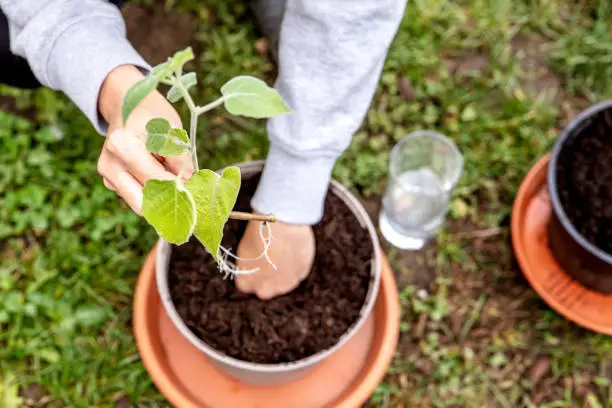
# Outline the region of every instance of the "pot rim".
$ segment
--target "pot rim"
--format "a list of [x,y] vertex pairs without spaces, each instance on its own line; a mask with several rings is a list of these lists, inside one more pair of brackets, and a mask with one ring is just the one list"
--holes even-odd
[[[338,340],[332,347],[325,349],[305,358],[291,362],[272,364],[253,363],[235,358],[220,352],[196,336],[187,326],[178,313],[171,298],[166,274],[160,273],[158,267],[164,244],[171,248],[169,243],[159,238],[159,249],[156,254],[156,274],[157,288],[163,305],[170,318],[181,333],[198,349],[214,359],[223,363],[242,370],[261,373],[279,373],[296,371],[309,368],[332,354],[344,345],[362,326],[372,311],[379,291],[381,271],[381,259],[379,239],[375,228],[369,216],[357,198],[345,187],[337,181],[331,179],[329,191],[341,198],[357,218],[363,227],[367,229],[372,242],[373,250],[370,285],[358,319]],[[264,160],[240,163],[236,165],[242,170],[255,170],[260,172],[263,170]]]
[[563,130],[556,142],[551,153],[549,166],[547,170],[548,188],[554,212],[565,229],[576,242],[587,251],[603,261],[612,265],[612,254],[609,254],[587,240],[582,235],[570,221],[563,207],[558,193],[556,171],[558,160],[568,138],[583,122],[599,112],[612,108],[612,98],[596,104],[583,111],[572,120]]

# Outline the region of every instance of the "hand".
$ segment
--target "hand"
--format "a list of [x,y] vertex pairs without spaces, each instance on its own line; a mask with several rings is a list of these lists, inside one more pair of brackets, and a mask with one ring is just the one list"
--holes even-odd
[[[277,268],[276,271],[264,257],[253,261],[237,260],[238,269],[250,269],[259,268],[259,271],[252,274],[236,276],[235,282],[238,289],[246,293],[253,293],[261,299],[268,299],[288,293],[297,287],[308,275],[313,265],[315,253],[315,238],[311,227],[306,225],[296,225],[277,222],[270,224],[272,239],[268,252],[269,257]],[[262,222],[250,221],[243,237],[238,246],[237,253],[238,258],[258,258],[264,249],[264,244],[261,239],[259,229]]]
[[98,171],[104,180],[104,185],[121,196],[136,213],[141,215],[142,197],[142,188],[149,179],[172,179],[178,175],[183,165],[187,167],[183,173],[188,179],[193,171],[189,152],[179,156],[165,158],[151,153],[146,149],[145,127],[148,121],[157,117],[162,117],[168,120],[173,127],[181,127],[181,121],[178,114],[170,104],[159,92],[155,91],[145,98],[133,111],[124,128],[122,123],[121,110],[123,97],[131,85],[144,77],[134,66],[121,66],[112,71],[106,79],[101,88],[98,104],[100,112],[109,124],[109,130],[98,163]]

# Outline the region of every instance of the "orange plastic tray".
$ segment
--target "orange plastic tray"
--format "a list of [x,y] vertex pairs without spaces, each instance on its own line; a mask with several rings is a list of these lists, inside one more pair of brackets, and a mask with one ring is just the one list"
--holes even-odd
[[513,246],[520,266],[524,274],[537,293],[555,310],[570,320],[588,329],[612,336],[612,295],[606,295],[587,289],[564,272],[557,263],[548,247],[547,225],[551,216],[552,208],[546,184],[549,155],[540,160],[528,173],[519,190],[513,206],[511,228]]
[[399,302],[395,280],[384,256],[380,291],[372,314],[360,330],[346,345],[314,368],[304,377],[294,382],[273,386],[261,386],[242,383],[224,374],[214,367],[205,355],[189,343],[177,330],[165,312],[157,291],[155,279],[155,248],[146,260],[137,284],[134,302],[133,320],[137,345],[144,364],[152,379],[160,391],[176,408],[282,408],[292,407],[309,408],[357,408],[363,404],[381,381],[390,363],[396,346],[399,333]]

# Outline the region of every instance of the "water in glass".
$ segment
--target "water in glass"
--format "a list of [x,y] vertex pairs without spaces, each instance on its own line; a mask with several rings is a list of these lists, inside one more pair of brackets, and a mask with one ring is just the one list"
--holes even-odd
[[[411,135],[404,141],[400,142],[392,157],[392,170],[383,200],[383,204],[379,222],[382,234],[392,244],[402,249],[421,249],[431,237],[439,230],[445,218],[447,212],[449,196],[458,178],[457,167],[461,169],[460,163],[457,159],[458,152],[453,144],[448,146],[455,149],[432,149],[432,144],[447,143],[453,143],[439,138],[443,136],[437,134],[433,136],[422,132],[417,135]],[[411,145],[410,137],[434,137],[433,143],[418,143]],[[396,150],[408,149],[405,155]],[[428,159],[427,154],[433,156]]]

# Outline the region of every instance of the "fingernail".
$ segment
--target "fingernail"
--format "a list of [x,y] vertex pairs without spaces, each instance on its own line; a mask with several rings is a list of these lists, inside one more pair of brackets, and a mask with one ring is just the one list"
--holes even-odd
[[141,212],[143,200],[143,194],[141,193],[136,195],[136,204],[138,208],[137,214],[142,215]]

